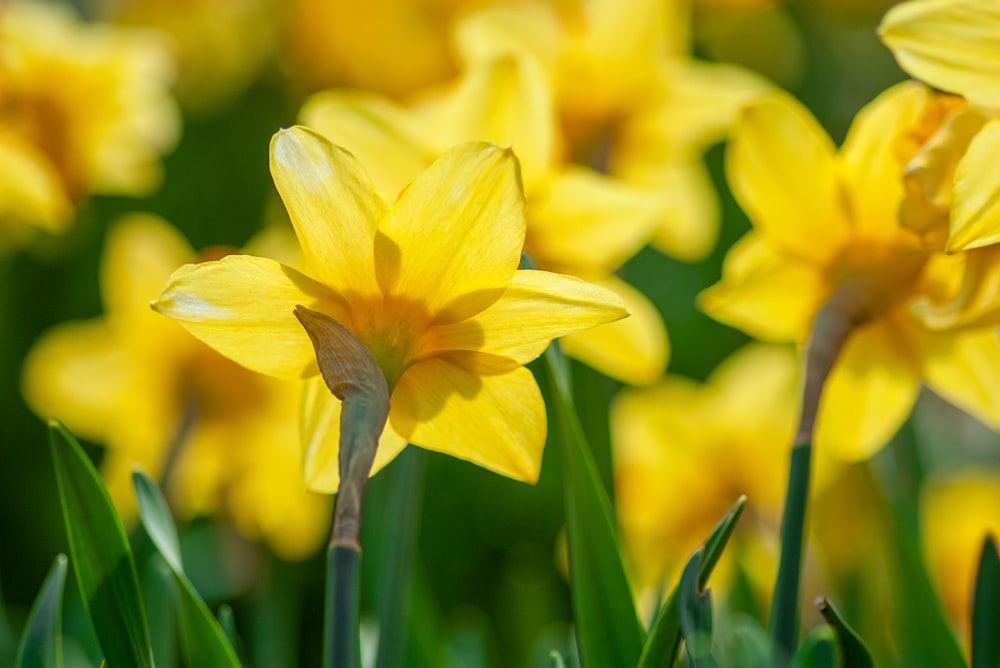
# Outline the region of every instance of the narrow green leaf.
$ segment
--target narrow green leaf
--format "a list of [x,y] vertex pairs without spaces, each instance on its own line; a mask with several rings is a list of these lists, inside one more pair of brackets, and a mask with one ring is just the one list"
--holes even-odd
[[231,606],[227,604],[222,604],[217,612],[217,616],[219,624],[230,643],[234,648],[239,646],[239,638],[233,610]]
[[15,665],[19,668],[60,668],[63,664],[61,626],[62,599],[67,570],[67,559],[65,555],[59,554],[54,562],[32,607],[22,638]]
[[834,631],[830,626],[822,626],[815,629],[804,638],[794,657],[792,668],[838,668],[838,646]]
[[874,663],[867,645],[847,623],[833,604],[827,598],[821,598],[816,601],[817,608],[827,622],[834,630],[841,655],[843,668],[874,668]]
[[995,668],[1000,665],[1000,635],[996,632],[1000,627],[1000,556],[992,536],[987,536],[983,545],[975,584],[972,621],[972,653],[971,668]]
[[140,519],[154,545],[173,573],[178,585],[181,638],[189,665],[203,665],[217,667],[237,667],[241,665],[234,649],[217,621],[183,572],[177,531],[163,495],[155,484],[141,470],[133,470],[133,484],[139,504]]
[[704,555],[701,561],[697,584],[700,591],[707,585],[708,578],[719,560],[736,526],[737,521],[741,515],[747,500],[746,495],[741,495],[727,513],[718,523],[704,544]]
[[58,421],[49,422],[51,449],[73,566],[83,599],[107,663],[112,668],[130,668],[151,666],[153,660],[149,633],[139,591],[136,569],[123,527],[96,470],[74,437]]
[[700,565],[697,569],[688,569],[682,574],[677,593],[681,631],[691,668],[710,668],[717,665],[711,653],[713,620],[710,591],[699,589],[698,582],[700,578],[702,549],[695,553]]
[[552,668],[566,668],[565,662],[561,654],[557,651],[554,650],[550,652],[550,658],[552,661]]
[[561,434],[568,546],[573,614],[581,663],[586,668],[635,665],[642,651],[643,633],[623,564],[616,525],[613,519],[610,505],[573,406],[567,368],[557,343],[552,343],[545,354],[545,365],[555,397],[554,408]]
[[142,523],[155,547],[172,571],[183,572],[179,537],[166,501],[158,487],[144,472],[137,468],[133,472],[133,482],[139,507]]
[[788,481],[781,523],[780,538],[781,543],[778,570],[773,594],[768,627],[776,652],[776,664],[783,664],[794,654],[798,636],[800,578],[809,487],[811,460],[811,444],[796,444],[792,449]]
[[178,587],[173,572],[159,553],[151,553],[145,564],[140,567],[140,584],[144,600],[152,603],[147,610],[147,618],[150,631],[155,665],[159,667],[171,667],[177,665],[178,643]]
[[[672,666],[679,650],[682,636],[678,593],[680,583],[671,593],[660,609],[652,625],[638,662],[638,668],[654,668],[664,666]],[[682,571],[681,582],[694,576],[698,592],[702,590],[729,540],[746,503],[746,496],[741,496],[715,527],[702,548],[693,553]]]

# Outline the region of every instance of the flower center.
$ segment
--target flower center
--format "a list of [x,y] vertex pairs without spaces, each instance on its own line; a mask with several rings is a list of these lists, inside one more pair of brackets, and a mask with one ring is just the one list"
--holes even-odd
[[425,303],[400,297],[390,296],[379,300],[366,301],[362,303],[352,303],[351,322],[345,324],[359,341],[366,347],[384,374],[390,393],[408,367],[419,358],[425,344],[424,335],[433,321]]

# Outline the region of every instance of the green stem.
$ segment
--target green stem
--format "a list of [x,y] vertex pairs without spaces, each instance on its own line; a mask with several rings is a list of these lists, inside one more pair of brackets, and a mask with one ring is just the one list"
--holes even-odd
[[385,529],[392,538],[391,547],[383,551],[378,588],[377,610],[379,621],[379,639],[377,668],[388,668],[404,665],[404,658],[412,565],[419,529],[420,501],[423,480],[424,454],[420,448],[411,447],[406,449],[399,457],[392,472],[390,492],[385,515]]
[[865,278],[844,282],[817,313],[805,354],[805,374],[800,422],[793,443],[781,529],[781,550],[769,621],[769,629],[775,655],[775,665],[786,665],[796,649],[798,632],[801,561],[806,527],[813,434],[823,388],[850,333],[874,313],[872,278]]
[[324,640],[324,668],[360,668],[360,647],[359,624],[360,594],[359,581],[360,549],[344,545],[331,545],[328,552],[326,604],[325,610],[326,632]]
[[784,662],[795,653],[798,631],[798,613],[800,574],[809,491],[809,483],[811,463],[811,444],[796,444],[792,449],[790,470],[781,526],[780,543],[780,559],[771,608],[769,624],[772,641],[778,653],[778,660]]

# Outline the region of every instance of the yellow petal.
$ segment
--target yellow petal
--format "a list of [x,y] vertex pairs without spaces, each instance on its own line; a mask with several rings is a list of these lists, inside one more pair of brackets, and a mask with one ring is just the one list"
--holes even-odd
[[510,150],[483,143],[468,143],[448,151],[439,158],[403,192],[379,231],[376,241],[376,269],[379,285],[385,294],[405,296],[423,304],[439,323],[462,320],[484,309],[498,299],[518,266],[525,233],[524,200],[517,162]]
[[487,141],[512,147],[520,162],[526,187],[530,191],[545,178],[553,165],[556,117],[550,85],[537,61],[508,54],[471,67],[453,92],[420,110],[427,129],[434,133],[439,149],[443,151],[462,141]]
[[422,353],[427,356],[450,350],[478,351],[511,358],[522,364],[534,359],[544,350],[552,339],[626,317],[629,313],[618,294],[608,289],[568,276],[533,270],[518,270],[502,295],[491,307],[468,320],[434,327],[428,333],[428,343]]
[[840,154],[844,180],[851,206],[853,227],[860,236],[877,242],[891,241],[901,234],[897,214],[904,194],[903,183],[903,166],[892,148],[903,134],[912,132],[931,94],[925,87],[910,81],[893,87],[882,93],[858,113],[848,132]]
[[136,388],[136,376],[140,371],[126,349],[117,345],[109,325],[99,320],[63,323],[50,330],[35,343],[24,363],[22,384],[25,398],[34,411],[45,418],[58,418],[81,438],[103,441],[116,422],[118,408]]
[[132,214],[117,221],[109,231],[101,267],[101,287],[105,309],[109,320],[120,325],[135,327],[140,323],[151,321],[162,324],[162,319],[148,308],[149,302],[157,297],[171,273],[193,258],[194,252],[180,233],[159,217],[148,214]]
[[375,280],[373,247],[377,228],[387,211],[387,206],[375,190],[369,177],[352,155],[307,128],[294,127],[274,134],[271,144],[271,173],[278,191],[284,202],[311,271],[317,279],[343,294],[370,296],[378,294]]
[[405,186],[415,179],[431,161],[433,156],[420,136],[423,131],[412,114],[389,100],[367,92],[330,90],[318,93],[307,100],[298,114],[301,123],[318,131],[335,144],[346,148],[365,166],[378,189],[393,200]]
[[938,330],[967,329],[1000,325],[1000,245],[987,246],[956,255],[935,254],[924,275],[945,285],[957,283],[960,288],[942,291],[948,296],[944,300],[918,299],[910,309],[929,329]]
[[1000,340],[994,326],[989,328],[957,333],[932,333],[927,336],[924,367],[925,378],[929,387],[944,398],[995,430],[1000,430]]
[[986,124],[972,140],[956,169],[953,187],[948,250],[952,252],[980,247],[1000,242],[1000,177],[996,168],[997,156],[1000,151],[1000,120],[993,120]]
[[663,219],[665,205],[664,198],[655,191],[632,186],[621,181],[587,169],[576,167],[560,173],[545,191],[529,201],[529,225],[526,250],[542,266],[568,270],[574,273],[608,273],[618,268],[644,246]]
[[615,277],[610,277],[596,283],[622,297],[630,314],[628,318],[569,335],[562,339],[563,350],[570,356],[615,379],[634,385],[648,385],[661,377],[668,361],[670,351],[667,333],[661,317],[655,306],[639,291]]
[[666,93],[661,103],[654,108],[627,121],[623,128],[624,135],[616,145],[616,152],[612,156],[614,169],[622,162],[642,162],[654,164],[667,156],[689,159],[711,145],[723,140],[736,121],[743,106],[774,91],[774,87],[751,71],[733,65],[677,60],[664,72]]
[[[798,391],[799,361],[793,346],[753,343],[740,349],[717,366],[706,385],[708,415],[725,415],[728,423],[734,425],[743,425],[749,429],[756,425],[767,424],[779,426],[786,430],[788,439],[792,439],[797,406],[799,402]],[[773,445],[776,449],[786,445]]]
[[1000,30],[1000,6],[993,2],[980,0],[922,0],[922,2],[902,2],[887,13],[878,29],[881,39],[893,52],[901,67],[911,75],[945,91],[959,93],[974,103],[1000,108],[1000,42],[996,39]]
[[455,31],[455,41],[458,51],[465,62],[472,64],[511,54],[533,57],[549,70],[555,67],[562,41],[562,31],[558,15],[553,8],[542,4],[523,4],[516,7],[503,6],[489,7],[469,15],[458,22]]
[[58,232],[66,227],[72,215],[72,206],[53,167],[38,150],[7,133],[0,132],[0,218],[0,222],[11,219],[31,224],[51,232]]
[[[307,486],[312,490],[323,493],[335,493],[339,486],[339,449],[341,401],[332,395],[320,376],[304,380],[300,435],[302,440],[304,457],[304,473]],[[406,439],[401,436],[387,422],[377,449],[371,474],[375,474],[395,458],[407,444]]]
[[738,328],[757,338],[774,341],[805,341],[816,313],[830,293],[831,289],[822,274],[809,265],[786,257],[770,248],[756,233],[750,232],[731,248],[724,261],[722,280],[701,293],[698,298],[698,307],[711,317],[731,326]]
[[658,190],[663,199],[664,209],[663,220],[652,240],[652,245],[666,254],[682,261],[693,262],[703,260],[715,247],[719,230],[719,208],[714,186],[704,165],[699,162],[664,163],[639,175],[632,174],[627,179]]
[[500,369],[489,375],[482,374],[492,363],[477,353],[453,353],[446,356],[421,360],[407,370],[393,394],[390,421],[392,426],[416,445],[455,456],[509,477],[531,483],[537,480],[546,432],[545,410],[540,392],[532,374],[526,368]]
[[285,378],[295,378],[316,373],[316,362],[312,345],[305,331],[292,313],[297,303],[340,319],[346,318],[340,301],[324,286],[296,271],[271,260],[235,254],[218,261],[181,267],[171,276],[161,295],[153,304],[154,310],[176,320],[196,337],[226,356],[254,371]]
[[889,442],[909,415],[919,390],[920,380],[920,365],[904,332],[887,321],[879,320],[852,332],[840,354],[823,390],[814,441],[816,448],[840,460],[855,461],[868,458]]
[[726,169],[728,181],[737,199],[759,233],[771,243],[796,257],[815,263],[826,264],[834,258],[850,234],[843,208],[834,147],[825,132],[807,110],[791,98],[773,97],[746,107],[735,128],[728,147]]

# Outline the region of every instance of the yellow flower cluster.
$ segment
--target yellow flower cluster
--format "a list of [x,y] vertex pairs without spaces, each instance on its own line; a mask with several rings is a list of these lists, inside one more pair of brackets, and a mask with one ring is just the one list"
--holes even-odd
[[[849,291],[861,311],[823,389],[815,437],[816,450],[832,460],[864,461],[885,445],[907,418],[923,384],[991,427],[1000,430],[1000,178],[992,163],[1000,148],[1000,10],[974,0],[904,2],[886,16],[879,33],[906,70],[931,86],[909,80],[888,89],[859,112],[839,149],[806,107],[751,72],[692,58],[683,3],[666,0],[581,0],[577,2],[292,2],[283,11],[254,0],[174,3],[147,0],[113,13],[117,22],[164,28],[180,69],[180,94],[189,108],[208,107],[246,87],[278,50],[301,88],[317,91],[302,101],[296,126],[273,135],[270,171],[298,239],[295,252],[198,257],[162,220],[128,219],[112,231],[104,261],[105,318],[61,326],[41,340],[25,364],[25,395],[36,410],[109,447],[103,472],[122,510],[128,512],[127,471],[136,462],[163,479],[186,515],[226,511],[247,535],[265,537],[286,554],[303,555],[319,542],[330,507],[304,490],[337,491],[341,404],[320,372],[313,341],[294,313],[302,306],[336,322],[365,347],[384,377],[391,405],[373,468],[385,467],[408,443],[452,455],[521,481],[537,480],[547,430],[541,393],[526,365],[559,336],[568,354],[628,386],[613,404],[612,424],[618,510],[637,589],[654,591],[739,494],[750,494],[754,532],[736,545],[756,567],[750,578],[766,580],[798,399],[794,349],[816,335],[817,313]],[[140,194],[156,186],[160,156],[177,139],[178,119],[165,89],[172,69],[163,44],[138,29],[83,24],[66,10],[18,1],[0,11],[0,175],[0,244],[23,234],[24,224],[58,231],[90,193]],[[710,316],[763,341],[735,354],[702,386],[664,373],[671,354],[658,307],[620,276],[622,267],[648,244],[685,262],[705,259],[718,239],[718,203],[702,159],[705,149],[726,137],[727,183],[753,228],[728,251],[719,282],[701,293],[698,306]],[[261,27],[280,15],[285,35]],[[536,269],[520,269],[524,252]]]
[[167,89],[172,76],[172,64],[157,35],[81,22],[67,6],[18,0],[0,9],[0,172],[0,251],[25,237],[31,227],[60,232],[71,222],[75,208],[89,193],[145,195],[158,185],[161,177],[160,156],[175,145],[180,121]]

